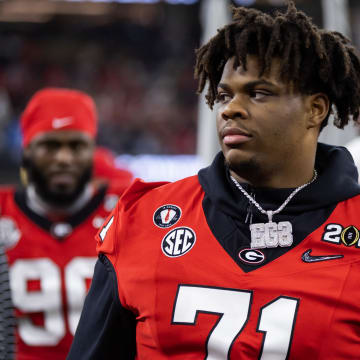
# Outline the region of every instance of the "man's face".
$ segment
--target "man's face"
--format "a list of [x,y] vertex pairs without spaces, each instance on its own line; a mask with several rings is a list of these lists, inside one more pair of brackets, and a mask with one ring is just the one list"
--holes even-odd
[[75,200],[91,177],[94,146],[94,141],[85,133],[78,131],[52,131],[40,135],[34,138],[24,152],[25,163],[30,177],[30,181],[34,183],[38,192],[44,200],[55,204],[64,205],[68,204]]
[[[271,177],[274,172],[283,171],[286,166],[289,170],[306,151],[313,151],[307,149],[308,139],[308,121],[309,107],[306,101],[307,97],[291,90],[291,86],[285,84],[279,80],[279,69],[278,62],[273,61],[271,72],[265,76],[259,77],[257,57],[248,55],[246,72],[241,65],[233,70],[234,58],[228,59],[218,86],[217,113],[217,130],[222,150],[229,167],[241,177],[246,179],[248,175],[262,178]],[[259,185],[263,181],[258,180]]]

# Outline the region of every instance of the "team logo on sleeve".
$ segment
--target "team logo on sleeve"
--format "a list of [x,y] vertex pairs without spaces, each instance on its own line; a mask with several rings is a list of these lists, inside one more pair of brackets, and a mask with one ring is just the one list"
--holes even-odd
[[0,217],[0,245],[4,246],[6,249],[14,247],[17,244],[21,237],[21,232],[12,218],[3,216],[5,217]]
[[165,255],[169,257],[178,257],[183,255],[190,251],[194,245],[196,241],[196,236],[194,232],[191,228],[187,227],[179,227],[172,230],[168,233],[166,235],[163,239],[161,245],[162,250]]
[[177,206],[169,204],[160,207],[156,210],[153,217],[153,221],[155,225],[161,228],[167,228],[172,226],[173,225],[180,219],[181,215],[181,209]]

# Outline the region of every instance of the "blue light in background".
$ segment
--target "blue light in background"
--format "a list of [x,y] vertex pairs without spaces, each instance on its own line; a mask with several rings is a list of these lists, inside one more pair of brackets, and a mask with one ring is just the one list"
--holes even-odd
[[[83,1],[98,3],[105,3],[103,2],[112,3],[110,2],[118,3],[122,3],[126,4],[135,3],[148,4],[157,3],[161,1],[161,0],[61,0],[59,1],[76,2],[85,2]],[[163,1],[170,4],[177,5],[179,4],[190,5],[194,4],[200,0],[162,0]],[[56,0],[54,1],[58,1],[60,0]]]
[[238,5],[245,6],[249,6],[254,4],[256,0],[234,0],[234,2]]

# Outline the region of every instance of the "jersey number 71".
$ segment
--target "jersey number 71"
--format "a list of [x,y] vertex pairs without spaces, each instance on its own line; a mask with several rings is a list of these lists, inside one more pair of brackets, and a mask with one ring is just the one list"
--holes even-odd
[[[206,342],[206,360],[221,360],[230,359],[230,351],[235,340],[245,327],[250,315],[251,308],[252,292],[243,290],[187,285],[179,285],[173,311],[172,324],[196,325],[198,313],[210,313],[219,315],[219,319],[211,331]],[[263,342],[258,360],[286,360],[289,352],[299,301],[295,298],[280,296],[261,308],[258,324],[257,331],[264,333]]]

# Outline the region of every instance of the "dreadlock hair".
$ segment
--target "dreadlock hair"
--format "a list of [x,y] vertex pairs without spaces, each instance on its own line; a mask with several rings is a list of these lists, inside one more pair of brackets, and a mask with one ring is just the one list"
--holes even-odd
[[[303,94],[313,94],[321,91],[328,96],[335,119],[334,124],[339,128],[343,128],[351,119],[355,120],[359,117],[360,97],[360,57],[358,52],[346,37],[338,32],[319,29],[306,14],[301,11],[297,10],[292,0],[286,0],[287,9],[284,13],[277,11],[272,15],[266,14],[256,9],[243,7],[233,8],[233,22],[218,30],[217,34],[206,44],[196,50],[196,57],[195,76],[198,80],[198,94],[203,91],[208,80],[209,85],[206,97],[208,104],[212,110],[217,96],[217,87],[227,60],[234,56],[234,70],[241,64],[246,71],[247,55],[256,55],[259,61],[260,72],[259,77],[270,72],[273,58],[278,58],[280,62],[280,79],[286,83],[291,83],[297,91]],[[326,126],[331,110],[321,125],[321,129]]]

